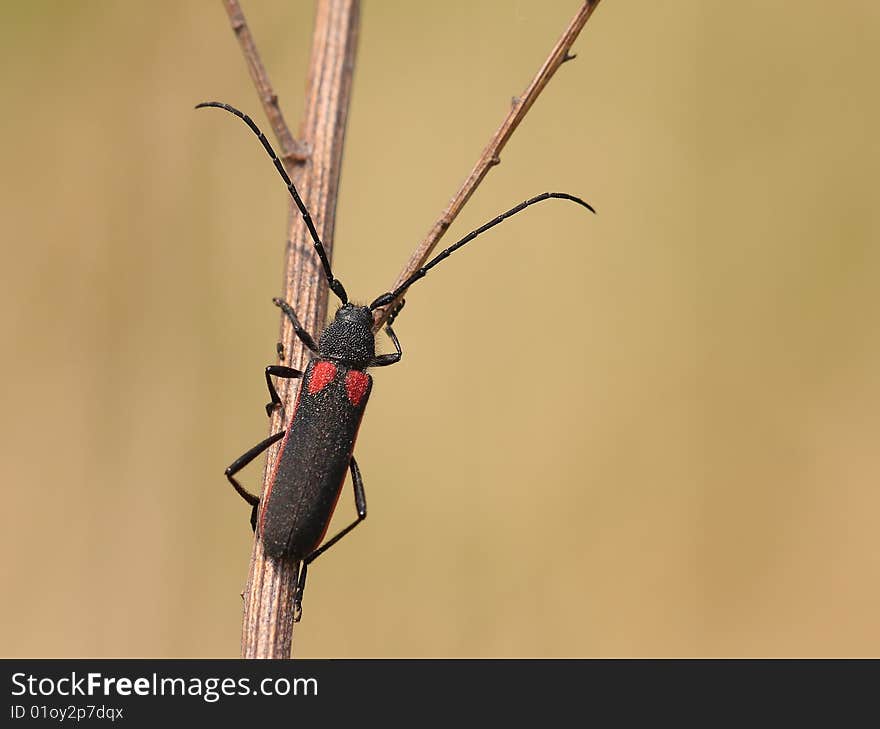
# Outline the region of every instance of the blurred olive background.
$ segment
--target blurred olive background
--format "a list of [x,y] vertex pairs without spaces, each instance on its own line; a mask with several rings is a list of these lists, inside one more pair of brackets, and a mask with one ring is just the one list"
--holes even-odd
[[[401,365],[375,373],[375,386],[356,452],[365,477],[370,519],[314,565],[294,644],[298,656],[811,656],[880,654],[880,493],[880,352],[878,227],[880,6],[865,2],[625,3],[605,0],[576,43],[577,60],[560,70],[446,239],[451,242],[504,209],[545,189],[582,194],[600,213],[594,217],[567,203],[547,202],[512,220],[455,256],[412,290],[397,329],[406,353]],[[191,107],[216,98],[240,106],[268,127],[220,3],[42,3],[4,7],[2,83],[2,443],[4,482],[0,653],[9,656],[236,656],[251,541],[247,509],[222,476],[227,464],[267,434],[263,367],[274,359],[288,198],[257,141],[233,118]],[[409,3],[374,0],[365,4],[337,222],[335,269],[354,297],[367,301],[388,288],[574,13],[577,1]],[[278,1],[243,5],[290,124],[298,129],[314,13],[312,3]],[[354,516],[349,483],[335,525]],[[259,483],[257,464],[243,478]]]

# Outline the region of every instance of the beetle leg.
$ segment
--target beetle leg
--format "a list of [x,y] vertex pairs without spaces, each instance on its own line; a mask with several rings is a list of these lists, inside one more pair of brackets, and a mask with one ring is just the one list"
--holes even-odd
[[354,457],[351,457],[350,463],[356,507],[358,516],[356,520],[318,548],[312,552],[303,560],[306,565],[311,563],[319,556],[333,546],[351,531],[362,521],[366,518],[367,512],[364,487],[361,474]]
[[233,462],[225,471],[225,475],[231,484],[243,499],[252,506],[251,524],[254,531],[256,526],[256,517],[260,499],[246,490],[233,475],[237,473],[273,444],[284,436],[284,430],[265,439],[247,451]]
[[307,571],[307,562],[303,561],[297,565],[297,572],[296,583],[294,593],[294,622],[300,622],[302,615],[302,598],[305,586]]
[[293,308],[285,301],[276,297],[271,300],[275,305],[282,309],[282,310],[289,320],[296,335],[308,349],[317,355],[319,352],[319,348],[312,336],[303,328],[299,321]]
[[313,551],[302,560],[297,577],[294,599],[294,621],[298,622],[301,616],[302,608],[302,600],[305,584],[308,565],[327,550],[338,542],[366,518],[367,512],[365,494],[362,476],[353,455],[350,460],[350,468],[357,512],[357,519],[321,546]]
[[373,358],[368,367],[375,367],[392,365],[400,361],[402,356],[402,350],[397,337],[392,328],[393,322],[405,304],[403,299],[390,315],[385,328],[387,333],[395,347],[396,353],[380,355]]
[[272,376],[288,379],[294,379],[302,377],[303,373],[299,370],[289,367],[281,365],[270,365],[265,368],[265,376],[266,382],[270,395],[270,402],[265,405],[266,409],[267,415],[271,416],[273,410],[281,405],[282,403],[274,384],[270,378]]
[[374,357],[367,366],[370,367],[378,367],[391,365],[400,361],[402,356],[402,351],[397,337],[390,326],[386,326],[386,332],[391,339],[396,349],[395,353],[379,355]]

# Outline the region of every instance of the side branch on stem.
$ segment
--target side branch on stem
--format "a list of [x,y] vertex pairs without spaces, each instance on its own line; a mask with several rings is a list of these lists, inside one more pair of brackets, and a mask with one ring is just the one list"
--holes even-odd
[[277,95],[274,91],[255,44],[238,0],[223,0],[224,7],[229,17],[232,28],[239,42],[250,74],[265,112],[275,136],[281,148],[281,157],[286,164],[308,160],[307,146],[297,141],[290,132],[280,108]]
[[[396,292],[425,264],[434,248],[492,167],[500,164],[500,153],[515,130],[559,67],[574,57],[569,51],[600,0],[586,0],[573,18],[532,81],[522,95],[514,99],[510,111],[485,148],[465,181],[412,255],[389,291]],[[394,309],[395,301],[389,301],[376,310],[374,329],[378,330]],[[394,299],[398,300],[405,291],[401,291]]]

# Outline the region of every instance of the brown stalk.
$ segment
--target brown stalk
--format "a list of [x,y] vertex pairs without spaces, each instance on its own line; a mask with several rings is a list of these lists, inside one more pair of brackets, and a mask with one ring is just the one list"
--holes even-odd
[[294,138],[289,129],[281,112],[277,95],[274,91],[264,67],[242,10],[237,0],[222,0],[232,27],[241,47],[248,69],[269,122],[280,147],[280,157],[287,167],[292,163],[305,161],[308,157],[307,149]]
[[[488,143],[467,178],[412,255],[389,291],[393,291],[402,284],[424,264],[439,241],[490,170],[500,163],[500,153],[541,92],[561,65],[575,56],[569,54],[570,49],[600,0],[587,0],[579,9],[539,70],[534,78],[521,96],[515,99],[508,114]],[[374,329],[379,329],[397,303],[393,302],[376,310]]]
[[[297,143],[290,134],[240,8],[235,0],[223,0],[265,110],[285,154],[285,164],[314,222],[328,255],[332,256],[335,215],[346,122],[350,100],[359,21],[359,0],[319,0],[317,6],[306,95],[306,105]],[[255,539],[247,584],[243,594],[244,604],[241,655],[246,658],[288,658],[291,654],[294,619],[293,593],[297,564],[290,560],[266,560],[260,539]],[[314,253],[312,241],[299,212],[291,201],[285,262],[284,298],[293,306],[306,330],[319,332],[325,322],[328,290],[326,279]],[[287,319],[281,316],[281,338],[288,365],[302,370],[305,354],[302,344],[294,335]],[[270,434],[283,430],[283,412],[291,412],[299,381],[286,380],[280,394],[286,408],[276,410],[271,420]],[[265,491],[278,445],[269,450],[263,481]],[[299,163],[291,169],[292,160]]]

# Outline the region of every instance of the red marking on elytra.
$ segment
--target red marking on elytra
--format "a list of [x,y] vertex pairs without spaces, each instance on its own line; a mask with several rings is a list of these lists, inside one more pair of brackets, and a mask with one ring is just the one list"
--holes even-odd
[[346,376],[346,390],[347,396],[351,404],[356,407],[361,403],[367,390],[369,382],[369,377],[363,372],[356,370],[350,370]]
[[333,380],[336,375],[337,369],[333,363],[326,361],[318,361],[314,367],[308,385],[308,394],[314,394],[319,392],[329,384]]

